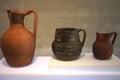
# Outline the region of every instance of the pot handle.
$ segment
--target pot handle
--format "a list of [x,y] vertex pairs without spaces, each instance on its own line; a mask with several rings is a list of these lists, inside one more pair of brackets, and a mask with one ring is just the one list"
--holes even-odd
[[82,29],[79,29],[79,33],[80,32],[82,31],[84,36],[83,35],[83,40],[81,42],[83,47],[86,39],[86,31]]
[[115,32],[113,32],[114,36],[112,41],[112,45],[114,45],[117,35],[117,33]]
[[26,16],[27,15],[31,13],[35,14],[34,15],[34,26],[33,33],[35,41],[36,42],[37,29],[38,16],[37,12],[34,10],[30,10],[26,12]]

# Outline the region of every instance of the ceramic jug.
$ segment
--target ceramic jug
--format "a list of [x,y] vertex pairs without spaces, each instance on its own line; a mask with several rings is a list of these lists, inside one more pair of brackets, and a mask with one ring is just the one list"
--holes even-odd
[[[97,37],[96,37],[96,41],[93,43],[93,48],[92,49],[93,50],[93,53],[96,59],[97,58],[97,59],[101,59],[101,60],[109,59],[112,55],[113,54],[113,45],[114,45],[117,36],[117,33],[116,32],[111,32],[111,33],[98,33],[98,32],[96,33]],[[112,36],[114,36],[112,37]],[[113,39],[112,39],[113,38]]]
[[[13,10],[7,10],[8,16],[10,21],[10,25],[9,29],[5,32],[1,38],[1,49],[3,53],[3,54],[5,57],[6,61],[10,66],[17,67],[25,66],[31,63],[33,59],[35,48],[36,39],[37,27],[37,12],[34,10],[29,10],[25,12]],[[24,21],[24,17],[29,14],[31,13],[34,13],[34,24],[33,33],[29,31],[25,28]]]
[[[85,30],[81,29],[71,28],[57,28],[55,34],[55,39],[52,44],[52,48],[53,52],[57,59],[61,60],[66,61],[74,60],[78,58],[81,52],[82,48],[84,45],[85,40],[86,38],[86,34]],[[79,32],[83,32],[83,37],[82,41],[80,41]]]

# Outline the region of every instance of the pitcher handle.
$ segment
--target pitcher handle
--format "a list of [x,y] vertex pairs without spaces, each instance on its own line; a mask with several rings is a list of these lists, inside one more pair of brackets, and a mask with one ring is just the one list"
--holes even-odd
[[114,45],[117,35],[117,33],[115,32],[113,32],[114,36],[112,41],[112,45]]
[[33,31],[35,42],[36,42],[37,29],[38,16],[37,12],[34,10],[30,10],[26,12],[26,15],[32,13],[34,14],[34,27]]
[[80,32],[82,31],[84,36],[83,37],[82,41],[81,42],[83,47],[86,39],[86,31],[82,29],[79,29],[79,33]]

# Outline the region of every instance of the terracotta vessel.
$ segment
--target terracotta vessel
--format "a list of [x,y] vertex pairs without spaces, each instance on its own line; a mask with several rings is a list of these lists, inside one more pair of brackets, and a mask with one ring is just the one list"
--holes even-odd
[[[36,38],[37,26],[37,12],[35,10],[31,10],[24,12],[13,10],[7,10],[7,11],[9,18],[10,22],[10,26],[8,30],[4,33],[1,39],[1,47],[3,54],[5,57],[7,63],[11,66],[15,67],[19,67],[27,65],[31,63],[34,55],[35,47]],[[33,33],[27,30],[24,25],[24,17],[29,14],[31,13],[34,13],[34,28]]]
[[[55,39],[52,44],[52,48],[53,52],[57,59],[67,61],[73,60],[78,58],[80,54],[86,38],[86,34],[85,30],[81,29],[71,28],[57,28],[56,31],[55,35]],[[80,42],[79,32],[83,32],[83,40],[81,41]]]
[[[116,32],[111,32],[111,33],[98,33],[98,32],[96,33],[97,37],[96,37],[96,41],[94,42],[92,50],[93,50],[93,53],[96,59],[97,58],[97,59],[105,60],[105,59],[109,59],[112,55],[113,54],[113,46],[116,39],[117,33]],[[112,36],[113,36],[113,39],[112,39]],[[114,36],[113,35],[114,35]]]

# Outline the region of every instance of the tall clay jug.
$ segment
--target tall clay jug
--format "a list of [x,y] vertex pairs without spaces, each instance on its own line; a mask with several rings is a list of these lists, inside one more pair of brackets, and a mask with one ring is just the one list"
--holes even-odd
[[[94,42],[92,50],[93,50],[93,54],[94,54],[95,58],[102,60],[109,59],[112,55],[113,54],[113,46],[117,36],[117,33],[116,32],[111,32],[111,33],[98,33],[98,32],[96,33],[97,37],[96,37],[96,41]],[[113,39],[112,39],[112,36],[113,36]],[[114,35],[114,36],[113,35]]]
[[[82,48],[84,45],[85,40],[86,38],[86,34],[85,30],[81,29],[71,28],[57,28],[56,31],[55,35],[55,39],[52,44],[52,49],[54,53],[54,55],[55,55],[57,59],[61,60],[66,61],[74,60],[78,58],[81,52]],[[83,32],[83,40],[81,41],[80,42],[79,32]]]
[[[34,10],[30,10],[25,12],[13,10],[7,10],[7,11],[9,18],[10,22],[10,26],[8,30],[4,33],[1,39],[1,47],[3,54],[5,57],[6,61],[10,66],[17,67],[25,66],[31,63],[33,59],[35,48],[36,39],[37,25],[37,12]],[[31,13],[34,13],[34,28],[33,33],[27,30],[24,25],[24,17],[29,14]]]

